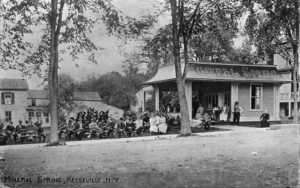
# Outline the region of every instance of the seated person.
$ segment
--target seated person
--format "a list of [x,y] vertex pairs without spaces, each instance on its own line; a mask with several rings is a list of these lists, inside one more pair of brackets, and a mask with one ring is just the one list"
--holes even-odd
[[157,119],[154,115],[155,114],[151,114],[150,117],[149,121],[150,125],[150,135],[152,135],[158,133],[158,129],[157,124],[158,126]]
[[131,137],[133,134],[135,130],[135,125],[133,121],[132,122],[132,118],[129,118],[125,125],[127,126],[125,126],[125,130],[126,132],[128,137]]
[[62,139],[62,135],[64,135],[63,138],[64,139],[67,133],[67,125],[65,124],[59,124],[59,129],[58,127],[59,130],[58,135],[59,139]]
[[99,130],[100,130],[94,118],[93,118],[91,123],[89,125],[89,130],[90,134],[89,137],[93,137],[94,136],[99,137]]
[[200,103],[196,113],[195,119],[197,120],[201,120],[203,115],[204,109]]
[[13,135],[13,137],[16,144],[17,140],[17,137],[20,137],[21,142],[23,142],[23,137],[22,139],[21,134],[23,131],[21,127],[22,127],[22,121],[20,120],[18,125],[16,125]]
[[167,131],[168,126],[167,125],[165,116],[162,114],[160,114],[160,116],[158,128],[159,133],[161,133],[165,134]]
[[261,127],[270,127],[270,122],[267,121],[270,119],[270,115],[266,109],[265,111],[261,116],[260,118],[261,122]]
[[84,133],[88,131],[84,129],[83,126],[82,121],[78,119],[76,119],[74,124],[75,126],[76,134],[76,138],[77,136],[78,140],[82,140]]
[[204,113],[203,117],[202,118],[201,125],[205,127],[204,128],[205,130],[209,130],[211,123],[211,118],[209,114],[208,113]]
[[112,118],[108,118],[106,126],[104,127],[104,131],[105,135],[109,137],[113,136],[114,130],[116,125],[116,121]]
[[37,123],[35,124],[36,126],[36,130],[38,137],[38,138],[41,143],[41,140],[42,138],[44,143],[45,141],[46,135],[44,133],[44,129],[43,131],[42,124],[41,123]]
[[177,115],[177,118],[176,116],[174,123],[173,121],[174,127],[179,128],[181,127],[181,119],[179,115]]
[[117,124],[116,130],[119,138],[122,136],[125,137],[127,137],[125,128],[126,128],[125,122],[123,118],[120,118],[118,123]]
[[143,121],[141,117],[142,116],[138,116],[137,120],[134,122],[136,129],[137,134],[140,135],[142,134],[143,130]]
[[76,126],[72,118],[68,121],[67,128],[67,135],[69,140],[70,140],[72,135],[76,136],[76,132],[77,134],[76,130]]

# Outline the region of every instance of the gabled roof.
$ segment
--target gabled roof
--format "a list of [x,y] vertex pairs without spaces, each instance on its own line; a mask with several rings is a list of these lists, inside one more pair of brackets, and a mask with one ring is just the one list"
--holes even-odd
[[[98,92],[86,92],[82,91],[84,92],[73,92],[73,96],[74,100],[83,101],[100,101],[102,100],[99,95]],[[28,98],[31,99],[49,99],[49,94],[47,90],[29,90],[28,93]]]
[[29,88],[28,84],[26,79],[0,79],[0,90],[28,90]]
[[[238,64],[212,63],[193,62],[189,64],[186,80],[213,81],[218,81],[229,82],[233,81],[238,82],[261,82],[282,83],[286,83],[291,82],[290,74],[285,74],[278,71],[274,65],[260,65]],[[168,65],[166,66],[161,66],[155,76],[143,84],[148,85],[170,81],[176,81],[175,69],[175,65]],[[181,67],[183,73],[184,66],[183,63]]]
[[84,101],[100,101],[102,100],[99,95],[98,92],[75,92],[73,93],[73,97],[75,100]]
[[31,99],[49,99],[49,94],[47,90],[29,90],[28,93],[28,98]]

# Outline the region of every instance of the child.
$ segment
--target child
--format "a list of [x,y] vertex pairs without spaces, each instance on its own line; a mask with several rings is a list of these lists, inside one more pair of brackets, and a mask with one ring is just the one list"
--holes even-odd
[[202,120],[202,125],[203,125],[205,130],[209,130],[211,123],[211,117],[207,114],[209,113],[204,113]]

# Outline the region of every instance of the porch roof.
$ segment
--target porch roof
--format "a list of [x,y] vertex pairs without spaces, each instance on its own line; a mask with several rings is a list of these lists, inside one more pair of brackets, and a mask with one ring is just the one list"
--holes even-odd
[[[211,81],[234,82],[257,82],[280,83],[286,83],[291,82],[291,78],[290,73],[279,72],[274,65],[260,65],[233,64],[217,63],[197,62],[189,63],[187,71],[187,80]],[[165,66],[161,66],[155,76],[143,84],[148,85],[170,81],[176,81],[175,68],[174,64]],[[184,66],[182,63],[182,73]]]

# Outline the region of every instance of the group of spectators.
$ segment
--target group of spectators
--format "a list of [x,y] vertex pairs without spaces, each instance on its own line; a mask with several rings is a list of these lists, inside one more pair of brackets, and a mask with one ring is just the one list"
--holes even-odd
[[78,112],[74,117],[70,117],[68,121],[59,127],[59,139],[76,139],[81,140],[86,137],[89,138],[108,138],[140,136],[144,133],[148,133],[151,135],[162,134],[166,134],[169,128],[173,126],[180,126],[180,117],[171,118],[162,113],[157,112],[153,113],[133,114],[128,114],[118,119],[113,118],[109,116],[109,111],[98,111],[94,109],[90,108],[86,111]]
[[[220,108],[215,105],[213,106],[216,106],[212,108],[212,112],[210,114],[206,111],[204,109],[202,105],[200,103],[196,112],[195,119],[195,120],[199,121],[201,125],[202,125],[206,128],[204,129],[209,129],[210,125],[211,125],[212,121],[221,121],[226,122],[230,121],[231,112],[233,115],[233,120],[230,125],[239,125],[240,121],[241,114],[243,113],[243,108],[240,106],[238,101],[236,101],[231,111],[230,107],[225,103],[224,102],[224,106]],[[269,115],[267,108],[259,118],[260,120],[261,127],[269,127],[270,125],[269,118],[270,120],[270,113]]]
[[0,144],[3,145],[7,143],[8,141],[13,140],[16,144],[19,140],[22,144],[25,141],[32,141],[36,140],[44,142],[46,137],[43,130],[42,125],[41,123],[37,122],[33,124],[32,122],[27,121],[26,120],[24,124],[20,119],[16,125],[15,126],[13,121],[0,123]]

